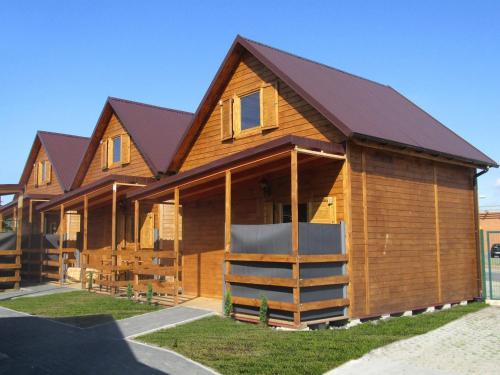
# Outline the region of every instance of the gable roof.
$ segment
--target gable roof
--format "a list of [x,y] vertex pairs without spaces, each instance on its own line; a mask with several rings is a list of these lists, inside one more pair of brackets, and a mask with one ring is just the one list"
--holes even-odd
[[83,180],[85,174],[99,145],[100,140],[113,113],[114,113],[131,138],[154,175],[157,175],[166,171],[181,140],[193,117],[192,113],[112,97],[108,97],[105,104],[91,138],[89,146],[82,161],[72,188],[77,187]]
[[74,179],[83,155],[89,143],[89,138],[74,135],[42,131],[38,131],[36,135],[29,155],[20,179],[20,184],[25,185],[28,181],[32,168],[41,147],[45,149],[48,158],[51,163],[56,176],[61,187],[65,191],[69,190]]
[[179,156],[175,159],[174,168],[178,166],[190,146],[193,142],[200,127],[208,114],[208,108],[213,106],[228,80],[231,73],[236,67],[242,52],[247,51],[254,56],[280,79],[295,91],[343,133],[348,138],[366,138],[455,158],[486,166],[497,166],[497,163],[392,88],[345,72],[277,49],[242,37],[237,36],[198,109],[192,126],[179,149]]

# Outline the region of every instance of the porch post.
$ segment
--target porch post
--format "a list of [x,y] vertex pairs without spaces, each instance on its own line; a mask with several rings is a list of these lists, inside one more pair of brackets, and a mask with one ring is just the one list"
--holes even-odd
[[177,305],[178,303],[178,291],[179,285],[178,281],[179,277],[179,194],[179,188],[177,187],[174,191],[174,258],[174,278],[175,276],[174,283],[174,289],[175,287],[174,296],[174,304]]
[[16,226],[17,224],[16,233],[16,255],[15,259],[16,267],[20,267],[15,269],[15,278],[16,280],[14,286],[15,289],[19,289],[20,285],[20,274],[21,262],[22,240],[22,233],[23,211],[23,206],[24,198],[22,194],[21,194],[18,199],[16,219],[17,219]]
[[64,204],[61,204],[60,209],[60,214],[59,235],[59,279],[61,286],[63,283],[63,255],[64,239],[65,225]]
[[[134,203],[134,238],[135,252],[139,251],[140,247],[139,231],[140,209],[140,204],[139,200],[135,200]],[[139,276],[137,272],[134,272],[134,281],[135,293],[136,299],[138,296]],[[134,267],[135,265],[136,271],[139,267],[138,258],[136,254]]]
[[84,197],[83,208],[83,238],[82,251],[80,256],[81,278],[81,288],[86,290],[86,267],[87,263],[88,237],[88,197],[85,193]]
[[[225,274],[223,280],[227,280],[225,276],[230,274],[230,263],[228,257],[231,251],[231,188],[231,171],[226,169],[225,180],[225,253]],[[230,283],[226,281],[225,284],[225,290],[228,291],[230,290]]]
[[117,198],[117,186],[114,182],[112,189],[112,214],[111,227],[112,225],[111,232],[111,284],[111,294],[115,293],[116,270],[117,263],[116,244],[116,220]]
[[40,264],[39,268],[40,270],[40,274],[39,278],[41,283],[43,279],[43,266],[45,250],[44,247],[45,225],[45,212],[41,212],[40,221],[40,255],[39,253],[40,260]]
[[297,310],[294,313],[294,325],[299,326],[301,322],[300,311],[300,286],[299,257],[298,253],[299,247],[298,214],[298,155],[297,150],[291,150],[291,203],[292,243],[292,255],[296,257],[296,260],[292,267],[293,278],[297,284],[293,289],[293,300]]

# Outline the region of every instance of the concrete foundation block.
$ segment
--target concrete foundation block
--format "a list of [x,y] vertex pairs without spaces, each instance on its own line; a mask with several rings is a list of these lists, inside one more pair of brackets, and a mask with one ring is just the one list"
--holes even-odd
[[461,300],[460,305],[465,306],[469,303],[466,301],[462,301]]
[[448,309],[452,308],[451,307],[451,304],[444,304],[442,307],[443,310]]
[[412,310],[407,310],[409,311],[405,311],[402,315],[402,316],[409,317],[413,316],[413,314]]
[[381,315],[380,319],[382,320],[386,320],[390,318],[391,318],[390,314],[383,314],[385,315]]
[[346,328],[350,328],[358,325],[361,324],[361,320],[359,319],[352,319],[346,324]]
[[435,311],[435,307],[434,306],[430,306],[432,307],[429,307],[426,309],[426,313],[430,313]]

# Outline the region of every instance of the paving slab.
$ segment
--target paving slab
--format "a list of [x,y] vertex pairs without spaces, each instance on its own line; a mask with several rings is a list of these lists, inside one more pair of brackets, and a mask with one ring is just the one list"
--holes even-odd
[[17,290],[8,291],[0,293],[0,300],[6,300],[19,297],[36,297],[44,295],[69,292],[76,290],[65,286],[60,286],[52,284],[39,284],[37,285],[23,287]]
[[419,375],[423,374],[436,375],[468,375],[472,374],[487,375],[499,374],[500,364],[500,307],[487,307],[477,312],[468,314],[465,316],[428,333],[390,344],[372,351],[359,359],[351,361],[328,372],[327,375],[376,375],[380,374],[389,375]]

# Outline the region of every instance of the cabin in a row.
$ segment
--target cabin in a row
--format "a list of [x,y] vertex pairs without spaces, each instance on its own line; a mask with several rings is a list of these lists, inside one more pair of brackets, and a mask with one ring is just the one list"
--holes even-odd
[[[174,303],[197,296],[221,299],[230,292],[236,318],[256,321],[262,295],[268,297],[271,324],[295,326],[348,318],[361,318],[472,299],[482,294],[478,242],[477,171],[497,167],[496,163],[390,87],[245,39],[237,36],[195,114],[109,98],[77,167],[70,188],[36,207],[41,223],[58,216],[60,259],[76,248],[75,264],[81,267],[83,284],[90,269],[96,274],[95,284],[116,293],[131,283],[138,294],[152,284],[156,294]],[[75,247],[64,243],[69,213],[77,215],[80,224]]]

